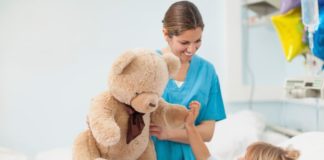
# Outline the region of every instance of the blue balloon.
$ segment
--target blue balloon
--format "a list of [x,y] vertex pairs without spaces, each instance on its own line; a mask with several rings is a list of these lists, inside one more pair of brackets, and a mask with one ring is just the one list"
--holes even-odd
[[312,51],[314,55],[324,61],[324,6],[320,6],[320,14],[319,12],[320,23],[318,28],[316,32],[315,30],[314,37],[314,46]]

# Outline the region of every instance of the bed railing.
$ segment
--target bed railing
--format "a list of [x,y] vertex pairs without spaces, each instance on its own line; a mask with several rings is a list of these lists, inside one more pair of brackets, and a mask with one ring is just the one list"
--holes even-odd
[[298,130],[291,129],[277,125],[271,124],[267,124],[267,128],[274,131],[285,135],[291,137],[293,137],[302,133],[301,131],[296,131]]

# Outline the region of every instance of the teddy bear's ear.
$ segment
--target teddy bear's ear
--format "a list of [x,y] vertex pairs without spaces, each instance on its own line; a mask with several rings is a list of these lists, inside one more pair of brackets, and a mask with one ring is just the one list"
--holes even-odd
[[135,59],[136,55],[136,54],[130,51],[126,51],[126,52],[122,54],[122,55],[118,57],[116,61],[113,63],[112,68],[112,73],[116,75],[121,74],[128,65]]
[[167,64],[170,77],[174,77],[176,75],[180,68],[181,62],[180,64],[180,59],[174,55],[172,54],[163,54],[163,57]]

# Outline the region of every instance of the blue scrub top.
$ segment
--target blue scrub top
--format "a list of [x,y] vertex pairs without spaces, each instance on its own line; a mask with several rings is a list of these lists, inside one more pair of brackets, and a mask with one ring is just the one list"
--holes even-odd
[[[163,97],[167,102],[175,104],[180,104],[188,108],[190,102],[196,100],[200,102],[201,104],[200,112],[196,120],[195,124],[197,125],[204,121],[209,120],[213,120],[217,121],[222,120],[226,118],[222,97],[218,79],[218,77],[212,64],[200,57],[195,54],[192,58],[185,80],[181,87],[178,87],[173,79],[169,80],[165,90],[164,89]],[[152,139],[153,139],[158,160],[193,160],[195,159],[192,151],[190,145],[186,144],[163,140],[162,141],[153,136]],[[158,51],[160,54],[162,53]]]

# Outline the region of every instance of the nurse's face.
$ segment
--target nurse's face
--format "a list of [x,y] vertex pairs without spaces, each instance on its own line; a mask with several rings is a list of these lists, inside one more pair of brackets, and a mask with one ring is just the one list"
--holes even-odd
[[203,30],[199,27],[194,29],[193,29],[182,32],[180,35],[176,36],[169,37],[166,30],[165,29],[163,30],[165,37],[166,41],[167,41],[170,48],[173,54],[180,58],[180,59],[182,63],[189,62],[192,58],[193,54],[194,55],[201,45],[202,31]]

